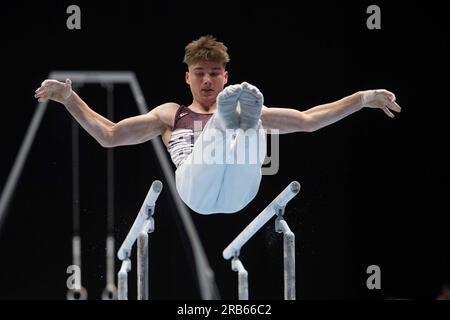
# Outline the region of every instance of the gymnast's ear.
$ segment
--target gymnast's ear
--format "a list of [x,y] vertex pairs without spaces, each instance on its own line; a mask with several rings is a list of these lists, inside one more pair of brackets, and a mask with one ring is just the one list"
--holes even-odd
[[185,80],[187,84],[190,84],[189,74],[188,70],[185,74]]

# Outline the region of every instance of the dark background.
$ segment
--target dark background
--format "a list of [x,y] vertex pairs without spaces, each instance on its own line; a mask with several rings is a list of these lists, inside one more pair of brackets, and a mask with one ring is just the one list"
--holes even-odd
[[[441,4],[363,2],[356,4],[333,2],[253,4],[249,3],[176,2],[77,2],[55,1],[55,3],[9,4],[2,7],[2,107],[0,184],[3,188],[37,103],[33,97],[34,91],[52,70],[130,70],[136,73],[150,109],[169,100],[188,105],[191,101],[189,88],[184,82],[183,50],[186,44],[202,35],[211,34],[228,46],[231,59],[229,66],[230,83],[251,82],[263,92],[266,106],[289,107],[304,110],[319,104],[334,101],[360,90],[385,88],[395,93],[403,111],[392,120],[379,110],[365,109],[317,132],[280,136],[280,169],[277,175],[264,177],[257,197],[240,214],[203,216],[191,213],[215,274],[221,297],[225,299],[237,299],[237,278],[221,255],[223,248],[290,182],[297,179],[302,185],[301,193],[288,204],[286,218],[296,235],[297,299],[435,299],[449,279],[449,226],[448,222],[449,136],[446,128],[449,89],[448,40],[445,11]],[[66,268],[72,263],[71,243],[72,231],[70,117],[62,105],[50,103],[34,143],[0,234],[0,299],[66,299]],[[81,231],[83,259],[83,284],[88,290],[90,299],[98,299],[105,284],[106,192],[106,150],[85,132],[80,131]],[[166,187],[158,201],[155,232],[150,236],[150,294],[153,299],[199,299],[199,294],[188,242]],[[150,143],[115,148],[115,236],[117,248],[131,226],[152,181],[164,178]],[[249,273],[250,299],[282,299],[282,240],[273,230],[272,220],[243,249],[241,258]],[[117,85],[115,92],[115,121],[135,115],[138,111],[127,86]],[[106,116],[106,91],[99,85],[87,85],[77,91],[96,112]],[[381,7],[382,30],[368,30],[366,9],[372,3]],[[81,30],[68,30],[66,9],[71,3],[81,6]],[[381,268],[381,290],[368,290],[366,268],[373,263]],[[136,264],[132,266],[129,299],[136,299]]]

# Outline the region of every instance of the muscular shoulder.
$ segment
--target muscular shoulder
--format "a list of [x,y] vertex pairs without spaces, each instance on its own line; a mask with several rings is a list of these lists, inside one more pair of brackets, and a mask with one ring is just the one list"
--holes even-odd
[[168,127],[172,127],[175,117],[177,111],[180,106],[179,104],[171,102],[169,102],[158,106],[151,110],[151,113],[156,115],[164,125]]

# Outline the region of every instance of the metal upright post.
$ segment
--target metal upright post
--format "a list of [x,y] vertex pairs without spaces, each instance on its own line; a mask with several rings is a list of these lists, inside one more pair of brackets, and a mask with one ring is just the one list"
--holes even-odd
[[232,270],[236,272],[238,272],[238,299],[241,300],[247,300],[249,299],[248,286],[248,273],[246,269],[244,267],[238,256],[235,256],[232,260],[231,262]]

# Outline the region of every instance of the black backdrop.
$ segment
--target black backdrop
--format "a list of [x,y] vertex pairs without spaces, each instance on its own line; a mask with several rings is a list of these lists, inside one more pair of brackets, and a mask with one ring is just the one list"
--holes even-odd
[[[3,187],[36,106],[32,93],[52,70],[131,70],[135,72],[150,108],[169,101],[187,104],[191,102],[189,88],[184,82],[183,48],[188,42],[204,34],[212,34],[227,45],[231,56],[230,83],[247,81],[259,87],[264,94],[266,105],[288,107],[304,110],[315,105],[333,101],[359,90],[385,88],[394,92],[404,111],[392,120],[378,110],[363,110],[337,123],[313,133],[299,133],[280,136],[280,169],[277,175],[264,177],[257,198],[239,214],[210,216],[192,215],[214,272],[222,299],[237,298],[237,280],[228,263],[221,258],[222,249],[293,179],[302,183],[301,193],[287,206],[287,219],[297,238],[297,295],[299,299],[338,299],[435,298],[449,280],[448,167],[448,135],[444,126],[448,104],[448,35],[445,31],[445,12],[439,4],[379,3],[382,15],[382,30],[368,30],[366,8],[373,3],[345,4],[338,2],[255,4],[246,3],[168,2],[75,3],[81,7],[81,30],[66,29],[66,9],[72,2],[56,2],[9,5],[2,7],[2,107],[0,183]],[[71,191],[70,116],[61,105],[50,103],[40,128],[0,234],[0,299],[65,299],[67,268],[71,263]],[[81,229],[83,257],[83,284],[89,290],[89,299],[99,299],[105,283],[106,189],[106,152],[83,130],[80,134],[81,169]],[[158,202],[155,233],[151,235],[151,297],[157,299],[198,299],[199,295],[187,239],[166,188]],[[117,246],[123,240],[152,181],[164,178],[150,144],[115,148],[116,200],[115,234]],[[245,248],[241,259],[250,273],[250,299],[282,299],[282,242],[269,223]],[[117,86],[115,93],[115,121],[138,113],[127,86]],[[79,88],[79,93],[96,112],[106,115],[106,94],[99,84]],[[368,290],[366,268],[373,263],[381,268],[381,290]],[[130,298],[135,300],[135,283],[130,281]],[[129,278],[136,277],[134,267]]]

